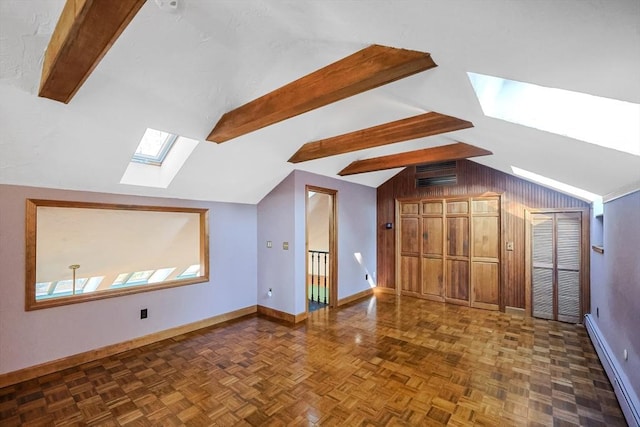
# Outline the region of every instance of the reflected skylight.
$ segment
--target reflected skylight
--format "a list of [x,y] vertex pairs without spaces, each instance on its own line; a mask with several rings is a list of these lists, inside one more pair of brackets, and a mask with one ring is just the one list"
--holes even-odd
[[[54,294],[69,293],[73,293],[74,289],[74,284],[73,280],[64,280],[58,281],[54,288],[52,293]],[[75,280],[75,291],[77,292],[83,288],[88,279],[89,278],[80,278]]]
[[36,298],[48,295],[49,293],[49,289],[51,285],[51,282],[39,282],[41,283],[36,283]]
[[175,267],[171,268],[164,268],[156,270],[148,279],[148,283],[156,283],[165,281],[168,276],[175,270]]
[[132,158],[132,161],[140,163],[149,164],[160,166],[174,143],[177,137],[176,135],[161,131],[149,128],[147,128]]
[[94,292],[98,287],[104,278],[104,276],[98,276],[94,277],[91,277],[83,288],[82,293]]
[[200,271],[200,266],[199,264],[195,264],[190,266],[182,273],[177,277],[180,278],[186,278],[195,277],[199,275]]
[[110,286],[110,288],[117,288],[126,287],[134,285],[140,285],[147,284],[149,279],[153,274],[156,270],[146,270],[130,273],[122,273],[118,275],[114,281]]
[[495,118],[561,135],[609,148],[640,156],[640,104],[628,102],[560,89],[552,88],[473,73],[467,73],[485,115]]
[[97,285],[102,280],[102,277],[95,278],[78,278],[75,282],[75,290],[74,287],[73,279],[68,279],[49,282],[40,282],[35,284],[36,292],[36,299],[38,300],[47,298],[65,296],[83,293],[86,292],[85,288],[93,281],[97,281]]
[[[142,285],[161,283],[166,281],[177,268],[173,267],[153,270],[147,270],[130,273],[124,273],[118,274],[116,278],[110,286],[100,289],[100,285],[104,280],[106,276],[97,276],[86,278],[76,278],[74,290],[73,279],[69,279],[35,283],[35,294],[36,300],[39,300],[77,295],[103,291],[109,289],[114,289]],[[184,273],[189,273],[189,277],[195,277],[199,274],[200,265],[192,265]]]
[[129,277],[130,277],[131,273],[122,273],[118,275],[114,281],[111,286],[120,285],[124,284]]
[[135,272],[130,276],[126,282],[126,285],[142,284],[146,284],[151,276],[154,272],[156,270],[145,270],[147,271],[143,271]]
[[587,191],[552,179],[529,171],[524,170],[514,166],[511,166],[513,173],[521,177],[526,179],[554,189],[559,191],[590,202],[598,202],[602,200],[602,197],[596,194]]

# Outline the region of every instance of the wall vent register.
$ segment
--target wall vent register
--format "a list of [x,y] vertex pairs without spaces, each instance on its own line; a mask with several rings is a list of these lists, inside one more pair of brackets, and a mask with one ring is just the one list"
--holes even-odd
[[444,176],[428,177],[416,178],[416,188],[419,188],[432,186],[453,185],[457,184],[457,175],[442,175]]
[[456,161],[445,161],[447,162],[431,163],[420,165],[415,166],[415,173],[418,174],[436,172],[444,171],[448,171],[452,169],[456,169],[457,163]]

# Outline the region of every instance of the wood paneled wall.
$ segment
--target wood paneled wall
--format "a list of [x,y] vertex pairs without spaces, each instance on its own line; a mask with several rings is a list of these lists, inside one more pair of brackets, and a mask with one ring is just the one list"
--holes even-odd
[[[457,185],[450,185],[416,188],[415,183],[416,176],[415,168],[410,166],[377,188],[377,287],[395,289],[395,231],[396,227],[395,208],[395,199],[401,199],[439,197],[476,196],[492,193],[502,194],[502,216],[501,263],[502,301],[504,306],[525,308],[525,210],[536,208],[589,208],[590,204],[586,202],[526,181],[468,160],[459,160],[456,167]],[[514,242],[514,251],[505,251],[506,242]],[[385,229],[385,223],[394,223],[393,229]],[[583,219],[583,226],[588,227],[588,218]]]

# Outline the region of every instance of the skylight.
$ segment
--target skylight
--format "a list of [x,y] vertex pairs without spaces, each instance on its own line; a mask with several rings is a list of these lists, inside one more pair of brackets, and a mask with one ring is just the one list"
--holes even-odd
[[547,187],[555,189],[559,191],[590,202],[597,202],[601,201],[602,197],[598,195],[576,187],[563,183],[541,175],[512,166],[511,166],[513,173],[528,180],[533,181]]
[[197,145],[199,141],[180,136],[148,128],[134,155],[131,159],[120,181],[121,184],[163,188],[167,188],[180,170]]
[[495,118],[561,135],[609,148],[640,156],[640,104],[628,102],[560,89],[552,88],[474,73],[467,73],[485,115]]
[[161,131],[149,128],[147,128],[132,158],[132,162],[161,166],[166,157],[173,145],[177,137],[176,135]]

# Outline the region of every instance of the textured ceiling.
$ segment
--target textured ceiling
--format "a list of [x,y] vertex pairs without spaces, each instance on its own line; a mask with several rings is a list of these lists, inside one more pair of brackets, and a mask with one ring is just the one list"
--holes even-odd
[[[182,0],[176,13],[161,12],[153,0],[147,2],[68,105],[37,97],[43,54],[63,5],[63,0],[0,0],[0,183],[194,199],[256,203],[295,168],[333,177],[354,160],[462,141],[494,152],[475,161],[509,173],[511,164],[602,195],[640,181],[640,157],[494,119],[484,117],[465,72],[469,71],[640,103],[640,4],[637,0],[493,1],[312,1],[308,0],[236,1]],[[204,141],[221,114],[371,44],[377,44],[430,52],[438,67],[218,145]],[[292,165],[286,161],[304,143],[426,112],[435,111],[474,122],[475,128]],[[201,141],[167,190],[118,183],[146,127],[157,128]],[[398,169],[339,178],[376,187],[396,173]]]

